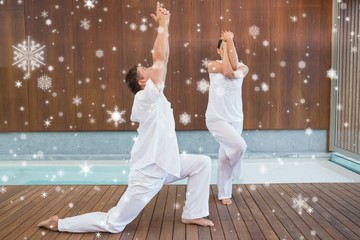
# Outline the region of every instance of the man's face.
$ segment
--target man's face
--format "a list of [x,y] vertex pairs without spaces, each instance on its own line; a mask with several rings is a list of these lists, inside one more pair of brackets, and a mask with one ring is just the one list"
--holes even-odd
[[150,69],[142,66],[138,66],[137,68],[137,72],[140,76],[139,85],[140,85],[143,90],[145,86],[147,81],[150,79]]

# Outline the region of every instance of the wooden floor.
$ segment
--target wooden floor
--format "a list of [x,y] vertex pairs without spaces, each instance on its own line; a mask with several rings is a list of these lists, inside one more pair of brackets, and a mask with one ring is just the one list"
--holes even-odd
[[192,225],[184,225],[180,223],[182,208],[184,204],[185,190],[185,185],[173,185],[165,186],[136,219],[120,234],[98,233],[74,234],[53,232],[37,228],[37,224],[40,220],[56,214],[61,217],[70,216],[93,211],[106,211],[115,205],[127,186],[8,186],[0,187],[0,239],[36,239],[70,239],[162,239],[166,240],[171,239],[217,239],[252,239],[256,240],[267,239],[337,239],[360,239],[360,183],[328,183],[324,184],[282,184],[260,185],[234,185],[233,204],[224,207],[216,198],[217,192],[216,186],[211,186],[210,207],[210,217],[215,223],[214,227],[200,227]]

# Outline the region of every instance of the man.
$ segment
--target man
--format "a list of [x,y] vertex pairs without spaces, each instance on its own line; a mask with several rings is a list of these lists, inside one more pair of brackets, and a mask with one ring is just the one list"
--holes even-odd
[[210,158],[206,156],[197,156],[188,154],[180,156],[175,131],[175,124],[171,107],[163,92],[169,55],[168,27],[170,19],[170,12],[157,3],[156,14],[150,16],[159,24],[157,34],[152,52],[153,60],[153,66],[149,68],[135,66],[129,70],[126,79],[128,86],[135,96],[131,117],[132,121],[139,122],[138,135],[131,152],[131,163],[128,182],[128,187],[116,206],[111,209],[107,213],[101,212],[90,213],[63,219],[54,216],[39,223],[38,227],[44,227],[55,231],[76,232],[108,232],[117,233],[122,231],[143,209],[147,204],[161,189],[163,185],[172,182],[188,177],[188,183],[186,197],[186,202],[184,207],[181,221],[185,224],[195,224],[203,226],[214,226],[213,222],[205,218],[209,214],[208,205],[211,164]]

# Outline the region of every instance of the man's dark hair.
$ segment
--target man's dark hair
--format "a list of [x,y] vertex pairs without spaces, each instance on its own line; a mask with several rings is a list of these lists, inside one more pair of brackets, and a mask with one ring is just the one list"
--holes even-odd
[[135,66],[131,67],[126,75],[126,82],[131,92],[133,92],[135,94],[142,89],[138,82],[140,79],[140,77],[138,73],[137,72],[137,65],[133,65]]

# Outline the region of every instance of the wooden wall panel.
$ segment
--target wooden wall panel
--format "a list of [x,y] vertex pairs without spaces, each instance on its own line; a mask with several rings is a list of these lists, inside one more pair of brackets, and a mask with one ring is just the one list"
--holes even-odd
[[[270,117],[271,109],[269,103],[269,91],[265,88],[270,85],[270,72],[271,74],[270,63],[271,57],[270,46],[265,43],[271,44],[270,40],[271,36],[270,27],[270,1],[249,1],[244,0],[240,1],[224,1],[222,5],[222,14],[223,18],[221,25],[222,30],[228,29],[234,31],[235,37],[234,39],[237,46],[237,50],[239,59],[249,66],[249,72],[243,83],[243,99],[244,125],[246,129],[269,129],[270,125]],[[259,30],[259,35],[251,35],[249,31],[251,27],[257,27]]]
[[[6,60],[1,69],[0,77],[7,80],[1,82],[0,111],[0,131],[67,131],[136,130],[136,125],[129,120],[134,95],[125,86],[125,74],[133,64],[151,65],[151,51],[156,35],[156,26],[150,17],[157,1],[125,0],[94,1],[92,6],[87,7],[85,1],[55,0],[24,0],[22,4],[12,2],[8,5],[0,6],[2,20],[12,27],[2,27],[0,34],[7,37],[1,40],[1,52],[5,52]],[[251,69],[243,84],[244,119],[244,129],[327,129],[329,120],[329,82],[326,78],[326,71],[330,68],[331,20],[331,4],[318,0],[283,1],[279,0],[266,1],[260,0],[249,1],[241,0],[184,0],[166,1],[162,2],[172,13],[170,25],[170,46],[171,50],[165,92],[173,107],[177,130],[206,130],[205,114],[209,93],[197,90],[199,81],[209,81],[205,64],[207,60],[217,59],[216,46],[221,30],[234,30],[239,57]],[[15,78],[23,78],[24,72],[12,65],[12,46],[28,37],[45,47],[45,65],[32,71],[29,80],[21,80],[24,86],[19,89],[13,86]],[[52,87],[43,91],[38,85],[38,79],[45,74],[51,78]],[[111,118],[116,106],[119,113],[126,111],[122,116],[126,122],[115,124]],[[254,38],[248,31],[251,26],[259,27],[260,33]],[[189,113],[190,122],[181,122],[179,117]],[[91,24],[87,30],[80,24],[86,19]],[[96,56],[96,50],[104,51],[102,57]],[[19,114],[18,108],[23,105],[25,110]],[[73,103],[76,97],[82,101],[78,104]],[[14,24],[19,31],[11,30]],[[299,64],[307,64],[303,69]],[[45,10],[48,16],[41,15]],[[280,66],[283,61],[287,66]],[[44,124],[47,119],[50,125]]]
[[[172,5],[172,14],[170,39],[171,45],[171,61],[170,76],[171,86],[166,88],[166,94],[171,97],[175,120],[178,128],[182,130],[199,129],[206,129],[205,124],[205,114],[208,98],[208,92],[205,87],[198,89],[198,85],[209,83],[206,62],[210,59],[214,60],[217,59],[216,47],[220,34],[220,24],[219,20],[220,14],[220,1],[193,1],[188,0],[184,1],[179,1]],[[187,121],[186,116],[190,117],[190,121]],[[199,10],[194,14],[194,8]]]
[[[291,3],[285,5],[280,2],[284,1],[273,1],[272,12],[280,12],[284,14],[276,14],[272,19],[271,29],[272,33],[271,47],[272,51],[271,56],[271,67],[276,75],[271,80],[270,88],[272,111],[271,109],[272,120],[270,124],[270,129],[281,129],[283,125],[292,126],[296,129],[309,127],[314,128],[328,128],[328,119],[320,120],[317,113],[323,110],[319,104],[319,92],[314,90],[320,88],[319,74],[319,69],[321,64],[327,64],[329,69],[330,63],[330,59],[326,62],[320,63],[320,50],[322,47],[320,40],[321,24],[320,4],[316,4],[316,2],[304,1],[303,5]],[[331,39],[329,34],[328,42]],[[328,106],[324,107],[328,110]]]
[[[13,54],[14,50],[13,46],[17,47],[17,45],[22,43],[25,38],[24,15],[23,5],[22,5],[9,2],[0,9],[0,31],[1,35],[0,40],[0,107],[0,131],[29,131],[29,112],[30,110],[28,104],[28,88],[27,90],[28,81],[24,80],[23,77],[22,70],[15,65],[13,66],[14,61]],[[18,87],[16,87],[16,83],[19,83]]]
[[[28,36],[34,41],[45,46],[44,63],[40,68],[32,72],[28,81],[30,117],[30,131],[67,131],[76,130],[75,113],[75,108],[72,99],[75,95],[76,90],[75,88],[74,73],[77,69],[74,68],[74,51],[76,48],[73,43],[73,6],[72,1],[51,0],[33,0],[31,1],[24,1],[25,7],[25,20],[26,36]],[[44,78],[51,79],[51,87],[43,87],[39,86],[39,79]]]
[[[111,117],[111,112],[122,112],[127,104],[124,102],[123,95],[126,90],[122,76],[122,25],[122,9],[120,4],[114,1],[100,1],[96,4],[96,8],[90,9],[81,7],[77,9],[74,16],[75,22],[74,42],[76,46],[75,63],[76,95],[82,99],[82,103],[76,106],[77,124],[79,130],[107,130],[124,129],[124,124],[120,123],[121,119],[118,121],[108,121]],[[82,27],[80,23],[86,20],[90,21],[90,25],[89,29]],[[121,114],[122,118],[128,117],[129,111],[125,114]]]

